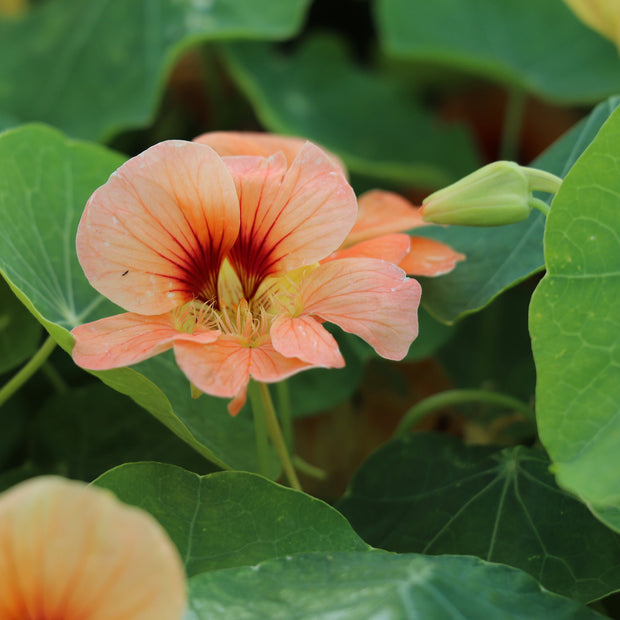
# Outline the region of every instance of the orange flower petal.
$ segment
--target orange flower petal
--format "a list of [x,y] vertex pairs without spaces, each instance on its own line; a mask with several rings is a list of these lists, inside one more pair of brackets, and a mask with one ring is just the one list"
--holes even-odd
[[415,228],[428,225],[422,218],[419,208],[414,206],[402,196],[391,192],[379,190],[371,190],[360,196],[358,200],[358,214],[356,222],[345,242],[347,246],[372,238],[384,235],[406,231]]
[[252,357],[250,371],[250,376],[257,381],[268,383],[275,383],[287,378],[301,371],[312,367],[314,365],[300,359],[286,357],[276,350],[271,343],[267,342],[258,347],[252,349]]
[[233,181],[221,158],[209,147],[191,142],[167,141],[156,145],[125,163],[90,198],[79,225],[77,239],[78,256],[88,279],[98,291],[125,309],[143,314],[161,314],[194,298],[209,302],[217,293],[217,276],[222,259],[232,246],[238,234],[239,218],[238,199]]
[[431,239],[416,236],[411,238],[411,247],[410,251],[400,263],[399,266],[408,274],[420,276],[437,276],[445,274],[453,270],[457,263],[465,259],[465,255],[454,250],[444,243]]
[[360,242],[354,245],[335,252],[323,262],[336,259],[358,257],[375,258],[398,264],[409,252],[411,243],[408,235],[397,233],[396,234],[386,235]]
[[[221,156],[258,156],[267,158],[280,151],[284,154],[289,167],[306,142],[303,138],[256,132],[210,132],[198,136],[194,141],[211,147]],[[334,165],[340,168],[342,172],[346,175],[346,168],[340,159],[335,154],[323,149]]]
[[131,313],[126,313],[105,318],[76,327],[71,332],[75,339],[75,344],[72,354],[75,362],[81,367],[93,370],[103,370],[135,364],[170,349],[174,340],[188,340],[203,343],[214,342],[220,333],[214,330],[195,330],[192,334],[180,332],[174,328],[171,314],[148,316]]
[[179,366],[194,385],[202,391],[211,395],[221,397],[234,397],[248,381],[251,361],[251,349],[240,344],[238,338],[231,336],[221,336],[217,341],[207,346],[197,343],[185,341],[175,343],[174,348],[176,360]]
[[284,175],[284,157],[280,152],[267,160],[253,157],[233,157],[224,159],[235,179],[241,206],[241,224],[239,238],[231,254],[231,261],[240,276],[247,299],[252,297],[262,279],[272,274],[308,265],[324,258],[340,246],[354,223],[357,207],[353,190],[339,170],[333,166],[324,152],[310,143],[306,143]]
[[281,314],[272,323],[270,334],[274,349],[286,357],[291,358],[298,358],[313,365],[338,368],[344,367],[345,362],[339,350],[336,340],[320,323],[310,316],[291,317]]
[[415,280],[406,278],[402,269],[388,262],[369,258],[346,258],[325,263],[309,274],[301,285],[299,302],[305,314],[311,314],[338,325],[345,331],[356,334],[373,346],[379,355],[388,359],[398,360],[404,357],[418,332],[417,310],[421,294],[421,287]]
[[146,512],[120,503],[111,493],[82,483],[51,476],[30,479],[3,493],[0,497],[0,618],[50,618],[97,620],[180,620],[186,605],[185,573],[177,551],[161,526]]
[[311,366],[311,365],[298,359],[288,358],[277,352],[270,343],[264,343],[259,347],[248,347],[243,345],[237,336],[222,336],[215,342],[206,346],[189,341],[175,342],[174,348],[176,359],[179,366],[194,385],[202,391],[213,396],[226,397],[235,397],[229,410],[233,416],[239,411],[246,400],[242,398],[250,377],[263,382],[276,382]]

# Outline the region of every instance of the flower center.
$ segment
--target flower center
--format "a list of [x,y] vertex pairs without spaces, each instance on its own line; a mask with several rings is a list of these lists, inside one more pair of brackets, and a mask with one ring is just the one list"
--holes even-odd
[[285,313],[295,316],[298,312],[298,290],[305,275],[315,269],[318,264],[303,267],[289,272],[280,277],[272,276],[265,278],[250,299],[246,298],[240,281],[234,269],[228,261],[224,261],[220,274],[218,286],[218,298],[214,301],[203,301],[197,298],[181,306],[173,311],[173,325],[177,331],[191,334],[196,331],[217,330],[223,335],[236,337],[242,346],[251,347],[258,347],[268,339],[271,323],[278,314]]

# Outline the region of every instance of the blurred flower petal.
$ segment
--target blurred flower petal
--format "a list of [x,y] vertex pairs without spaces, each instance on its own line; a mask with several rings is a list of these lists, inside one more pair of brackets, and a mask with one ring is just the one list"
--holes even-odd
[[111,493],[79,482],[50,476],[31,479],[0,494],[0,618],[55,620],[181,620],[186,606],[185,573],[177,551],[161,526],[146,512],[120,503]]

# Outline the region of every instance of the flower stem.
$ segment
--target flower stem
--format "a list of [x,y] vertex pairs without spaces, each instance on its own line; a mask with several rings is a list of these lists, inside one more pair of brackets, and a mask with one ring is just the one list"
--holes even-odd
[[393,437],[401,437],[406,435],[413,426],[430,413],[448,406],[474,402],[490,404],[515,410],[521,412],[530,420],[535,421],[535,413],[530,407],[521,401],[510,396],[485,390],[463,389],[461,390],[450,390],[432,396],[411,407],[401,420],[395,432]]
[[56,342],[50,335],[37,352],[33,356],[0,390],[0,407],[39,369],[56,347]]
[[287,448],[291,454],[294,450],[294,438],[289,386],[286,380],[276,383],[278,409],[283,433]]
[[262,401],[262,408],[267,430],[272,443],[277,452],[283,467],[286,476],[291,487],[298,490],[302,490],[294,468],[279,425],[268,386],[262,382],[258,384]]
[[260,474],[269,478],[269,450],[267,430],[261,395],[258,384],[251,380],[248,387],[248,394],[250,398],[253,414],[257,453],[259,469]]

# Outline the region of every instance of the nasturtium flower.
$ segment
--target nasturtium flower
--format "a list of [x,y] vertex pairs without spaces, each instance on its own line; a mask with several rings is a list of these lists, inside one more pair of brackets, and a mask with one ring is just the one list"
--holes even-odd
[[96,289],[128,312],[74,328],[74,360],[84,368],[101,370],[134,364],[173,347],[177,364],[198,390],[215,396],[233,398],[228,410],[235,415],[243,405],[248,381],[275,382],[310,367],[342,367],[344,362],[335,339],[323,326],[325,320],[365,339],[383,358],[402,360],[417,334],[417,312],[421,286],[394,263],[374,257],[354,256],[326,260],[342,245],[355,223],[358,204],[339,161],[310,142],[297,143],[294,149],[281,148],[267,155],[258,145],[251,155],[219,155],[210,145],[198,142],[168,141],[156,145],[125,163],[90,197],[78,228],[77,253],[87,278]]
[[163,529],[152,516],[140,509],[122,504],[109,492],[83,483],[52,476],[44,476],[24,482],[0,494],[0,620],[181,620],[186,606],[186,577],[178,552]]

